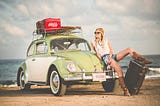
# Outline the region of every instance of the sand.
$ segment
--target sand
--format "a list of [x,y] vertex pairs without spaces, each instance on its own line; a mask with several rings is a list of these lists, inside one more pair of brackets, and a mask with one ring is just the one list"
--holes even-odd
[[117,82],[116,85],[114,92],[106,93],[103,89],[100,83],[91,85],[75,85],[68,88],[67,91],[66,95],[61,97],[57,97],[51,94],[49,86],[32,86],[31,90],[27,91],[22,91],[17,87],[0,87],[0,106],[160,106],[160,78],[156,79],[145,79],[145,80],[138,95],[131,96],[129,97],[123,96],[123,93]]

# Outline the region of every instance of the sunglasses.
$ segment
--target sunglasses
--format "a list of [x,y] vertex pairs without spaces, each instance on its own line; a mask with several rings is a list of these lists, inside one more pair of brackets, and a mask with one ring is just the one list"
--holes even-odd
[[102,32],[94,32],[94,34],[100,34]]

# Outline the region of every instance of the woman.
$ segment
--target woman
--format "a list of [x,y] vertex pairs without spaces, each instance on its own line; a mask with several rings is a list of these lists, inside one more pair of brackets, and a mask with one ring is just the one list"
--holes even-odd
[[151,62],[147,59],[146,59],[142,56],[135,52],[133,49],[129,48],[126,49],[121,51],[115,55],[113,53],[113,49],[109,40],[104,37],[104,32],[103,28],[97,28],[95,32],[95,38],[91,43],[91,45],[96,53],[97,57],[103,60],[107,67],[108,66],[109,66],[113,68],[118,74],[119,78],[119,82],[121,86],[122,90],[123,89],[125,97],[126,96],[130,96],[130,94],[124,82],[124,80],[123,73],[121,68],[118,64],[117,62],[121,60],[129,54],[134,58],[138,59],[145,63],[149,63]]

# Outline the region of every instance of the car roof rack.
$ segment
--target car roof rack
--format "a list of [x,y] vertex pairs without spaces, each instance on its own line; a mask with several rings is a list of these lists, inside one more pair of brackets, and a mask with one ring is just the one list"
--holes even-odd
[[80,26],[61,26],[61,28],[59,29],[54,29],[50,31],[43,30],[41,29],[33,31],[33,36],[32,40],[36,40],[42,38],[42,37],[45,38],[46,36],[50,36],[63,35],[69,36],[73,35],[82,36],[82,30]]

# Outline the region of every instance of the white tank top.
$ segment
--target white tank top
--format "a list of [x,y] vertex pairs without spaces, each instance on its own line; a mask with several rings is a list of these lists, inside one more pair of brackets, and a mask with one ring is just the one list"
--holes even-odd
[[95,41],[94,39],[92,42],[92,43],[95,48],[96,52],[102,56],[106,54],[109,54],[110,52],[110,50],[108,44],[108,38],[107,40],[106,38],[104,47],[103,49],[102,45],[100,41],[96,46]]

